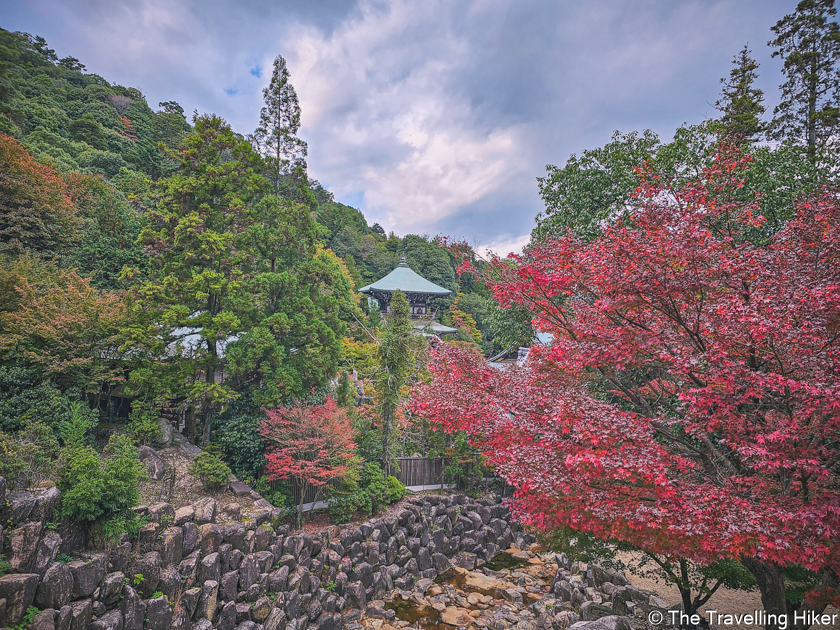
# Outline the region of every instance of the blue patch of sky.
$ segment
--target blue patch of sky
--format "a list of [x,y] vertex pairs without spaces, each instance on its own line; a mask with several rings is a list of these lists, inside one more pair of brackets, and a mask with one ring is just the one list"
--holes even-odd
[[232,96],[236,95],[238,93],[238,89],[234,88],[227,88],[223,90],[227,95]]
[[336,200],[344,204],[358,209],[362,208],[364,200],[364,191],[355,191],[345,195],[343,195]]
[[252,67],[249,71],[250,74],[255,77],[260,78],[262,74],[262,67],[259,65],[255,65],[257,66]]

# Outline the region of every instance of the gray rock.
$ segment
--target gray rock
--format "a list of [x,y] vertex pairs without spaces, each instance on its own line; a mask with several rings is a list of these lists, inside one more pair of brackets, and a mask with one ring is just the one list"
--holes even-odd
[[7,495],[8,509],[7,513],[12,525],[20,524],[28,520],[31,513],[35,505],[36,499],[35,495],[28,492],[14,492]]
[[179,564],[183,555],[183,532],[182,527],[172,527],[165,529],[162,535],[160,548],[161,562],[163,567],[173,566]]
[[193,630],[213,630],[213,623],[206,619],[199,619],[193,626]]
[[447,557],[441,553],[435,553],[432,558],[434,567],[438,574],[442,574],[451,569],[452,567],[451,563]]
[[70,603],[73,587],[73,577],[71,571],[66,565],[57,562],[50,565],[39,584],[34,599],[35,605],[42,610],[49,608],[58,610]]
[[61,492],[57,487],[53,486],[45,490],[38,495],[35,500],[35,504],[29,517],[31,520],[44,522],[49,521],[54,509],[61,503]]
[[56,611],[52,609],[47,609],[38,613],[34,618],[30,626],[28,626],[28,630],[55,630],[55,617]]
[[199,547],[203,555],[214,553],[218,551],[223,540],[223,530],[218,525],[211,523],[204,523],[199,528]]
[[190,630],[191,624],[189,616],[186,610],[184,610],[181,606],[177,606],[173,612],[173,616],[171,630]]
[[201,593],[201,588],[192,588],[183,592],[180,601],[180,606],[186,610],[190,618],[194,615]]
[[12,627],[20,624],[27,609],[33,603],[40,577],[36,574],[10,574],[0,578],[0,597],[6,601],[5,622],[6,627]]
[[162,525],[166,526],[173,523],[175,514],[174,508],[171,504],[164,502],[156,502],[149,505],[149,510],[148,514],[151,521],[162,524]]
[[193,522],[189,522],[182,525],[183,539],[183,554],[189,554],[197,549],[199,534],[198,528]]
[[217,505],[214,499],[208,497],[197,500],[192,505],[194,511],[194,520],[196,524],[201,525],[207,523],[213,523],[215,520]]
[[72,607],[68,605],[61,608],[56,615],[55,620],[55,630],[70,630],[72,619]]
[[197,579],[198,583],[203,583],[209,580],[210,581],[219,582],[221,575],[220,557],[218,553],[212,553],[202,558],[202,559],[198,566],[197,575]]
[[219,586],[217,582],[213,581],[207,581],[201,587],[201,594],[195,615],[200,619],[208,619],[211,623],[215,620],[217,609],[218,594]]
[[135,587],[141,597],[147,599],[151,597],[157,589],[158,583],[160,579],[161,567],[160,556],[158,552],[149,552],[137,559],[132,570],[132,575],[142,575],[142,582]]
[[119,608],[123,616],[124,626],[124,630],[142,630],[146,609],[146,604],[131,586],[126,585],[123,589],[123,598],[120,604]]
[[271,611],[271,601],[265,596],[258,599],[252,608],[251,613],[251,617],[255,622],[260,623],[264,622],[268,617]]
[[88,630],[92,617],[92,601],[89,599],[82,599],[70,603],[71,611],[71,630]]
[[194,517],[194,509],[190,506],[185,506],[175,510],[175,514],[173,522],[173,526],[181,526],[189,522],[192,522]]
[[[27,573],[34,570],[39,540],[42,528],[42,522],[29,522],[9,532],[9,545],[7,555],[12,571],[22,573]],[[29,493],[16,493],[20,495]]]
[[166,448],[172,445],[173,441],[174,431],[173,425],[167,418],[162,417],[158,419],[159,434],[155,442],[155,446],[162,448]]
[[568,630],[633,630],[625,618],[614,615],[605,617],[592,621],[579,621],[570,626]]
[[222,601],[236,601],[237,597],[239,575],[237,571],[230,571],[221,576],[220,582],[219,597]]
[[614,616],[614,612],[611,608],[602,605],[593,601],[586,601],[580,605],[580,615],[582,620],[587,621],[593,621],[603,617]]
[[235,601],[228,601],[223,606],[215,625],[215,630],[234,630],[236,623],[236,618],[237,614]]
[[282,608],[278,607],[273,609],[266,619],[263,623],[263,630],[285,630],[286,626],[286,619],[285,614]]
[[143,445],[138,448],[138,458],[147,465],[149,475],[152,480],[161,480],[168,467],[167,463],[151,447]]
[[235,496],[240,497],[247,496],[251,493],[251,488],[244,483],[240,481],[234,481],[229,484],[228,488]]
[[60,535],[57,532],[51,531],[42,536],[38,544],[36,555],[34,572],[43,575],[57,556],[60,550],[62,540]]
[[124,626],[124,622],[122,613],[118,609],[114,609],[107,612],[92,622],[89,630],[123,630]]
[[169,567],[162,570],[157,590],[161,592],[168,597],[171,602],[175,600],[181,588],[181,578],[177,570],[173,567]]
[[151,552],[156,549],[158,533],[160,529],[160,525],[154,521],[141,526],[138,532],[137,547],[137,552],[143,554]]
[[168,597],[162,596],[157,598],[149,599],[146,603],[146,618],[144,621],[144,628],[147,630],[170,630],[172,619],[172,610]]
[[258,630],[259,627],[256,623],[249,620],[246,620],[241,622],[237,625],[236,630]]

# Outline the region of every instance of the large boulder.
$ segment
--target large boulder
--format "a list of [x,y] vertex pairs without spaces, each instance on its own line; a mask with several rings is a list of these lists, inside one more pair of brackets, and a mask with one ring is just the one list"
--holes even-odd
[[217,507],[215,499],[206,497],[195,501],[192,505],[194,512],[194,521],[198,526],[206,523],[213,523],[215,519]]
[[0,577],[0,599],[5,599],[6,603],[5,620],[5,626],[10,628],[20,624],[28,607],[32,605],[34,600],[40,577],[36,574],[11,574]]
[[35,505],[36,499],[35,495],[28,492],[14,492],[7,495],[8,511],[8,516],[13,526],[29,520],[30,515]]
[[144,626],[145,630],[170,630],[170,626],[172,621],[172,608],[166,595],[147,600],[146,605],[146,616]]
[[195,616],[200,619],[206,619],[212,623],[215,619],[217,608],[219,584],[214,581],[207,581],[201,587],[201,593]]
[[23,573],[29,572],[35,570],[35,563],[39,540],[42,528],[42,522],[29,522],[9,532],[9,538],[8,561],[10,563],[12,571]]
[[42,577],[37,589],[34,601],[36,606],[43,610],[49,608],[59,610],[70,602],[73,590],[73,576],[70,570],[65,564],[54,562],[49,567]]
[[161,417],[158,422],[159,432],[157,439],[155,441],[155,445],[161,448],[166,448],[172,445],[174,432],[173,426],[171,422],[165,418]]
[[160,553],[162,566],[166,567],[171,566],[176,566],[180,563],[183,556],[183,532],[182,528],[172,526],[163,531],[161,542],[161,549]]
[[116,608],[105,613],[96,619],[91,623],[90,630],[123,630],[124,626],[123,614]]
[[61,492],[57,487],[53,486],[45,490],[38,495],[35,500],[35,504],[30,515],[30,519],[44,522],[49,521],[53,511],[61,503]]
[[88,630],[92,619],[92,601],[89,599],[82,599],[70,603],[71,611],[71,619],[70,630]]
[[167,463],[159,456],[155,450],[148,446],[139,446],[138,453],[138,458],[147,465],[149,475],[152,480],[161,480],[168,467]]
[[92,594],[104,576],[107,568],[107,555],[103,553],[90,554],[83,559],[74,560],[67,564],[73,576],[73,599],[88,597]]
[[57,556],[60,550],[62,539],[60,535],[53,531],[49,531],[39,541],[36,554],[34,572],[43,575]]
[[101,583],[98,599],[100,601],[108,607],[115,605],[120,599],[125,582],[125,574],[121,572],[118,571],[107,574]]
[[119,607],[124,619],[124,630],[142,630],[146,611],[146,604],[131,586],[126,585],[123,590],[123,598]]

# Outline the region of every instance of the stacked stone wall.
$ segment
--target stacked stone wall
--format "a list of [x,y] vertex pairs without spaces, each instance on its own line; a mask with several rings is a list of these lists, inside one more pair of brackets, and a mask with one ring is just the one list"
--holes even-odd
[[209,497],[177,510],[165,502],[136,508],[149,519],[133,542],[123,535],[123,542],[106,551],[82,550],[83,535],[77,526],[55,525],[49,521],[62,496],[55,487],[38,494],[6,492],[4,479],[0,478],[4,528],[0,552],[5,554],[12,569],[0,579],[0,626],[13,627],[21,623],[30,605],[40,609],[30,630],[235,630],[333,630],[354,624],[367,603],[397,589],[410,590],[417,580],[435,577],[455,565],[475,570],[511,544],[518,525],[510,522],[507,508],[490,499],[473,500],[461,495],[412,497],[396,514],[351,527],[330,527],[314,535],[299,533],[290,535],[288,525],[279,524],[281,513],[266,502],[250,522],[216,523],[216,502]]

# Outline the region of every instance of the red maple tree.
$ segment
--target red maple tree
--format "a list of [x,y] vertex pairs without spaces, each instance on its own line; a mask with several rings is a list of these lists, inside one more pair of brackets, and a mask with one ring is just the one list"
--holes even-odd
[[299,528],[304,500],[310,488],[316,489],[314,502],[327,483],[346,474],[355,449],[351,419],[346,410],[338,406],[332,397],[328,397],[324,404],[308,407],[298,405],[265,410],[267,416],[262,420],[261,433],[268,445],[265,456],[268,481],[291,480],[297,482],[300,492],[297,516]]
[[[474,354],[444,345],[432,352],[432,382],[418,386],[412,409],[448,431],[467,431],[515,490],[515,509],[536,527],[570,527],[606,540],[622,540],[649,551],[706,564],[725,558],[739,558],[756,577],[767,613],[789,614],[801,606],[822,610],[832,597],[837,601],[837,576],[840,569],[840,201],[828,193],[800,206],[794,219],[766,242],[759,238],[763,221],[754,204],[743,201],[740,176],[752,160],[725,146],[700,181],[675,191],[651,180],[639,188],[637,209],[588,243],[571,235],[533,246],[524,255],[492,260],[485,278],[502,306],[525,303],[536,313],[535,328],[553,335],[552,345],[533,349],[525,365],[495,370]],[[785,572],[796,566],[812,571],[807,604],[785,596]]]

